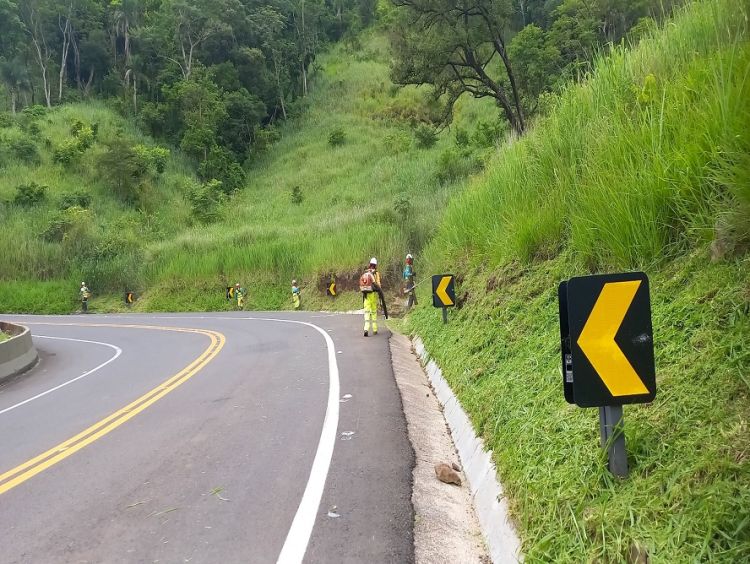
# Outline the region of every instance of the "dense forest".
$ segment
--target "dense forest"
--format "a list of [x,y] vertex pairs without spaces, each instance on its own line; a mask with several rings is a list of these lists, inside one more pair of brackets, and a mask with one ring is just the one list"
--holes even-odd
[[141,0],[0,0],[0,77],[4,104],[11,113],[36,104],[47,106],[98,96],[112,100],[123,114],[133,116],[146,131],[173,144],[200,163],[204,178],[220,178],[229,192],[243,184],[242,170],[236,167],[275,138],[269,125],[302,109],[317,55],[329,44],[344,38],[356,42],[356,32],[378,20],[391,36],[393,51],[392,77],[397,84],[431,84],[440,110],[424,119],[436,125],[449,121],[453,104],[463,94],[494,99],[511,128],[522,133],[528,116],[539,109],[545,94],[587,71],[594,56],[606,45],[616,44],[628,37],[636,37],[671,10],[677,0],[385,0]]
[[54,105],[93,97],[110,99],[122,113],[133,118],[146,131],[179,147],[185,154],[197,160],[202,178],[221,180],[226,193],[239,188],[245,179],[240,164],[275,137],[269,125],[298,111],[309,87],[308,75],[321,48],[371,23],[375,16],[375,0],[69,0],[0,0],[0,76],[6,107],[13,114],[25,107]]

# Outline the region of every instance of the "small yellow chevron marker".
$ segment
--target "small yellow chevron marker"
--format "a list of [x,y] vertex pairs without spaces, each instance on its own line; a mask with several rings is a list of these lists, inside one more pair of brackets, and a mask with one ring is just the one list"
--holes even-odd
[[452,276],[443,276],[435,292],[438,298],[440,299],[444,306],[450,306],[455,305],[453,301],[447,293],[446,291],[448,286],[452,279]]
[[605,284],[578,339],[578,344],[612,395],[616,397],[650,393],[647,388],[615,341],[615,337],[641,284],[640,280],[621,282],[611,282]]
[[330,284],[328,289],[331,296],[336,296],[336,284],[335,282]]

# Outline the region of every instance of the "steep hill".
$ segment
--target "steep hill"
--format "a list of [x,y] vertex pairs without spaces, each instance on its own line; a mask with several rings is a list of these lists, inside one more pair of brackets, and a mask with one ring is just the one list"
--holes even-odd
[[[404,253],[419,251],[435,229],[448,196],[465,175],[480,167],[480,158],[491,148],[497,125],[496,111],[480,104],[469,104],[458,118],[467,123],[482,117],[483,128],[459,154],[448,137],[439,138],[424,124],[435,116],[425,93],[413,88],[397,89],[388,81],[388,52],[382,36],[369,34],[357,45],[339,45],[316,63],[306,110],[279,130],[279,139],[246,165],[249,185],[228,197],[211,185],[199,183],[188,160],[172,147],[161,174],[133,155],[133,170],[119,170],[120,161],[107,163],[104,154],[158,145],[102,104],[72,104],[45,110],[36,106],[15,119],[4,117],[0,131],[0,199],[7,203],[1,208],[0,311],[73,312],[78,284],[85,279],[95,295],[91,305],[94,311],[120,310],[123,291],[137,292],[136,310],[206,310],[226,308],[223,287],[240,279],[250,290],[249,308],[270,309],[289,307],[288,286],[294,276],[302,282],[307,302],[327,307],[350,307],[357,301],[352,293],[333,305],[317,291],[332,273],[346,286],[371,255],[381,257],[384,271],[395,272]],[[58,156],[64,147],[80,145],[74,130],[93,126],[97,133],[87,146],[64,161]],[[19,186],[33,183],[47,187],[42,198],[18,201]],[[60,210],[75,192],[87,195],[86,209]],[[139,176],[129,187],[119,186],[121,177]]]
[[[421,307],[408,319],[408,329],[421,335],[493,453],[521,533],[528,562],[737,562],[750,560],[750,346],[750,160],[750,44],[748,40],[748,12],[735,2],[721,1],[694,3],[633,50],[619,50],[597,64],[593,77],[568,89],[525,137],[503,147],[489,165],[489,170],[450,204],[444,220],[421,261],[423,273],[454,272],[459,276],[459,306],[446,327],[429,304]],[[557,283],[576,275],[643,268],[651,278],[658,392],[654,403],[624,408],[631,475],[625,480],[616,480],[606,471],[599,443],[597,410],[584,410],[565,404],[561,383]]]

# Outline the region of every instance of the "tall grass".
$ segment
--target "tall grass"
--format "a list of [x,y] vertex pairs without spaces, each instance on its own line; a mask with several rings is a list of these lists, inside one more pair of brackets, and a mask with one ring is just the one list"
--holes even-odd
[[491,257],[495,265],[517,258],[526,262],[536,257],[553,256],[565,240],[590,269],[647,265],[714,236],[716,218],[739,202],[742,182],[726,182],[738,164],[724,155],[744,153],[748,146],[748,115],[750,52],[747,43],[747,10],[734,1],[701,2],[679,13],[664,30],[653,33],[632,50],[620,48],[598,62],[592,78],[563,92],[550,115],[538,121],[526,137],[502,147],[489,173],[450,206],[435,246],[449,246],[456,257],[469,253],[477,257]]

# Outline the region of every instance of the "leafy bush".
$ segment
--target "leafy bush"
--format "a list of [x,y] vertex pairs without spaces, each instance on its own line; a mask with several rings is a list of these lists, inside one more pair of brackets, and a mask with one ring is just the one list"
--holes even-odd
[[15,120],[14,120],[12,115],[4,112],[0,112],[0,128],[7,128],[11,127],[15,124]]
[[187,197],[191,207],[192,215],[200,222],[206,224],[214,222],[221,218],[221,207],[225,198],[225,191],[220,180],[213,179],[200,186],[195,187],[188,192]]
[[277,128],[272,126],[269,126],[264,128],[256,127],[254,131],[254,139],[253,148],[256,153],[262,153],[268,150],[270,147],[281,139],[281,134]]
[[132,205],[141,203],[146,190],[141,186],[147,178],[149,171],[149,163],[125,139],[117,138],[107,143],[107,150],[99,156],[97,163],[100,175],[108,181],[109,185],[121,200]]
[[415,128],[414,133],[415,141],[418,148],[432,148],[436,143],[438,138],[437,134],[433,128],[426,124],[421,124]]
[[66,210],[73,207],[78,207],[86,210],[90,205],[91,201],[91,195],[88,193],[81,190],[63,194],[59,206],[61,210]]
[[95,136],[93,130],[90,126],[83,126],[74,137],[75,137],[79,151],[82,153],[87,149],[91,147],[95,139]]
[[456,146],[463,149],[469,146],[470,142],[470,138],[468,132],[463,128],[458,127],[455,132],[455,140]]
[[53,156],[53,162],[66,166],[69,165],[78,159],[82,152],[79,144],[79,140],[75,138],[68,138],[60,145],[54,149]]
[[148,147],[144,145],[135,145],[134,150],[138,156],[146,165],[149,171],[156,174],[161,174],[165,171],[168,160],[170,154],[170,150],[162,147]]
[[290,198],[292,203],[297,204],[301,204],[304,198],[301,190],[300,186],[294,186],[292,189]]
[[84,240],[88,241],[93,225],[93,214],[88,210],[75,206],[63,210],[52,217],[47,227],[41,235],[44,240],[50,242],[61,242],[67,239],[72,246],[81,246]]
[[506,130],[507,129],[507,125],[499,120],[493,121],[480,121],[473,135],[473,141],[477,146],[484,147],[489,147],[494,146]]
[[234,192],[243,187],[246,179],[245,173],[241,166],[234,159],[233,154],[223,147],[214,147],[209,153],[207,158],[200,166],[198,170],[199,176],[206,182],[214,179],[219,180],[222,188],[225,194],[229,194]]
[[31,119],[35,119],[43,117],[47,114],[47,110],[44,106],[38,105],[33,105],[22,110],[22,115],[26,117]]
[[344,130],[340,128],[337,128],[330,132],[328,139],[328,144],[333,147],[340,146],[344,144],[346,137]]
[[411,214],[413,207],[412,203],[408,195],[402,194],[394,200],[393,208],[396,213],[402,219],[408,218]]
[[36,144],[32,141],[25,137],[10,140],[9,147],[12,156],[21,161],[28,164],[39,164],[41,159]]
[[440,154],[437,163],[436,177],[440,183],[454,182],[475,172],[481,167],[480,161],[469,151],[459,151],[455,149],[449,149]]
[[31,207],[43,202],[46,198],[46,194],[48,187],[44,185],[40,185],[32,181],[31,183],[18,186],[13,201],[14,204],[24,207]]
[[79,132],[85,127],[85,123],[78,119],[75,119],[71,125],[70,130],[71,135],[76,136],[80,133]]

